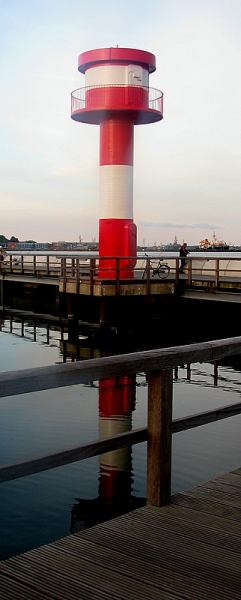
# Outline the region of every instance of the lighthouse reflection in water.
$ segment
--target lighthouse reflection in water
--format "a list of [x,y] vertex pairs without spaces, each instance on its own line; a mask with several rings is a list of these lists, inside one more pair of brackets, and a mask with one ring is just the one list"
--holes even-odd
[[[78,503],[73,506],[71,513],[71,532],[75,531],[109,519],[140,506],[144,505],[146,499],[132,495],[132,447],[129,446],[100,455],[99,468],[99,495],[94,499],[85,499],[77,498]],[[124,376],[122,377],[106,379],[99,382],[99,421],[100,439],[124,433],[132,429],[132,413],[135,409],[136,393],[136,376]]]

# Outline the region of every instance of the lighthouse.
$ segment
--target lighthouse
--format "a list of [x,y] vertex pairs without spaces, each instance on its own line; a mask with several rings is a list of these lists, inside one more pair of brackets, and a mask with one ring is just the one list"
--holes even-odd
[[100,150],[99,154],[100,172],[100,205],[99,232],[99,268],[98,275],[100,279],[116,279],[118,266],[118,278],[129,279],[133,278],[137,252],[137,230],[133,218],[133,170],[134,126],[156,122],[163,118],[163,95],[161,91],[149,87],[149,75],[156,70],[155,56],[149,52],[136,49],[112,47],[90,50],[79,55],[78,69],[85,77],[85,86],[71,93],[71,117],[78,122],[100,125]]

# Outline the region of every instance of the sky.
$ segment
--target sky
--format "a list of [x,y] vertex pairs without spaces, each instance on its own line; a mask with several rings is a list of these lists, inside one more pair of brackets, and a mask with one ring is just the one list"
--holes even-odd
[[33,239],[37,241],[78,240],[80,235],[83,241],[98,239],[99,197],[99,127],[75,122],[70,117],[70,92],[85,85],[83,76],[77,70],[79,53],[90,49],[114,46],[144,49],[155,54],[157,69],[150,77],[149,85],[164,92],[164,119],[157,123],[135,127],[134,187],[134,220],[137,226],[139,244],[160,244],[172,241],[176,235],[179,242],[196,243],[204,237],[211,238],[213,234],[231,244],[241,244],[241,4],[239,0],[154,0],[150,3],[142,0],[93,0],[89,3],[79,0],[0,0],[0,187],[1,219],[0,232],[8,237],[15,234],[20,240]]

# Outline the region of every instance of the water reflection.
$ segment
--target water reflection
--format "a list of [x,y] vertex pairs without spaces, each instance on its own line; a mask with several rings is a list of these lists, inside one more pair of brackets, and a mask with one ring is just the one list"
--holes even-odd
[[[0,488],[2,510],[0,524],[4,532],[1,558],[22,551],[66,534],[108,519],[145,503],[145,491],[146,445],[137,444],[134,448],[129,447],[102,455],[94,460],[84,461],[32,477],[9,483]],[[36,396],[1,402],[1,442],[2,462],[23,459],[34,448],[35,455],[59,451],[67,447],[130,429],[144,426],[146,422],[146,381],[144,373],[135,377],[114,378],[90,385],[42,393]],[[11,333],[3,339],[0,369],[4,370],[60,362],[68,362],[167,345],[164,337],[161,344],[160,335],[148,340],[142,340],[131,337],[108,338],[100,344],[94,332],[87,335],[85,331],[63,323],[48,322],[5,314],[0,323],[2,333]],[[191,488],[197,483],[215,475],[220,469],[224,472],[240,466],[239,452],[240,446],[239,421],[237,417],[193,431],[173,436],[173,492]],[[239,356],[208,364],[183,365],[174,371],[174,418],[179,417],[234,402],[241,391],[241,360]],[[34,502],[39,502],[33,522],[29,524],[29,516]],[[15,341],[11,346],[6,341],[6,337]],[[18,354],[13,355],[14,348],[18,348]],[[179,343],[188,341],[182,338]],[[39,492],[36,496],[36,485]]]
[[[86,335],[79,328],[73,327],[73,324],[59,323],[58,325],[51,322],[43,322],[33,318],[29,319],[12,314],[3,316],[0,312],[0,331],[14,335],[44,346],[56,349],[58,358],[53,362],[73,362],[126,352],[130,352],[157,347],[157,340],[153,339],[151,343],[144,340],[142,347],[130,338],[124,340],[120,337],[115,337],[106,340],[106,344],[100,345],[98,339],[90,333]],[[239,377],[235,378],[233,372],[239,373],[241,369],[241,356],[237,355],[211,363],[211,370],[202,369],[200,364],[188,365],[182,365],[173,369],[173,378],[176,383],[186,381],[198,386],[211,387],[218,387],[225,390],[240,393],[240,385]],[[113,406],[117,403],[126,402],[125,397],[134,396],[135,385],[124,377],[117,380],[109,380],[105,383],[100,381],[99,403],[100,413],[104,397],[112,398],[111,402]],[[221,367],[227,367],[224,374],[223,369],[220,375]],[[158,348],[165,345],[159,341]],[[186,340],[180,340],[179,344],[186,343]],[[188,342],[192,341],[189,335]],[[132,398],[132,407],[135,403]],[[26,355],[28,355],[27,346],[26,347]],[[45,364],[50,364],[48,359]]]
[[[77,498],[78,503],[73,506],[71,513],[71,533],[83,528],[89,527],[100,522],[107,520],[141,506],[145,503],[145,498],[138,497],[132,494],[133,475],[132,470],[132,448],[130,446],[99,455],[99,483],[98,496],[94,499]],[[136,376],[125,376],[123,377],[107,379],[99,382],[99,435],[101,439],[123,433],[132,429],[132,413],[135,409],[136,393]]]

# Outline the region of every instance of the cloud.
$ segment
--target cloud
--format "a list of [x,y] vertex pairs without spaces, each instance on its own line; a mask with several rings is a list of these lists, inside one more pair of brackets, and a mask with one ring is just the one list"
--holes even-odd
[[190,224],[186,224],[167,222],[141,222],[142,227],[143,226],[153,228],[151,227],[166,228],[193,229],[207,229],[212,230],[221,229],[221,226],[220,226],[216,224],[198,223]]

